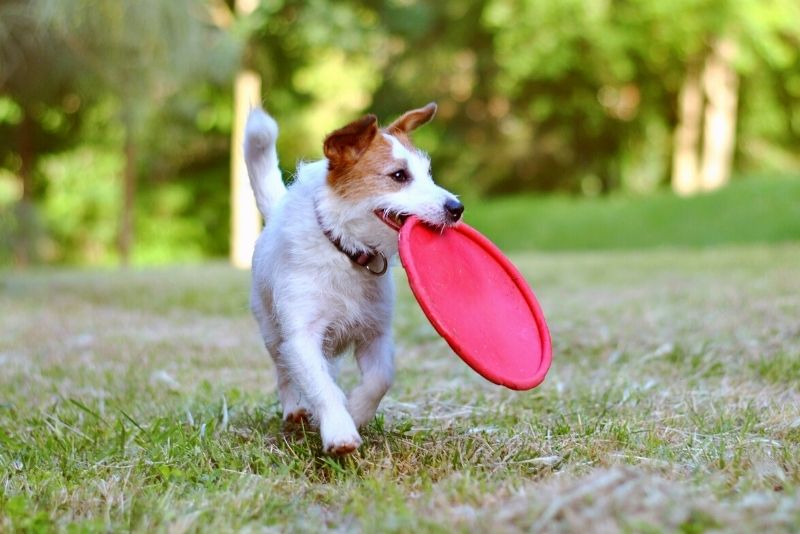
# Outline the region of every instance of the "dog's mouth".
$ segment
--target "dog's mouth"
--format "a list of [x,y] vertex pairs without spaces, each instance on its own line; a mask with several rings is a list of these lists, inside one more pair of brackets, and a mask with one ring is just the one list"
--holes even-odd
[[399,231],[409,215],[407,214],[396,212],[389,210],[375,210],[374,212],[377,217],[392,229]]

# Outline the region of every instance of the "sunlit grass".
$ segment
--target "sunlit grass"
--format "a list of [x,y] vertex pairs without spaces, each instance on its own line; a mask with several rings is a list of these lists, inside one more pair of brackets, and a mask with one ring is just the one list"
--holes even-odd
[[466,220],[504,248],[518,250],[591,250],[652,248],[668,246],[688,246],[699,247],[732,244],[800,241],[800,218],[797,207],[800,196],[800,178],[763,178],[738,179],[721,191],[688,198],[680,198],[667,191],[644,197],[616,193],[607,198],[584,198],[551,196],[535,197],[520,195],[493,200],[478,200],[467,202]]
[[[554,365],[544,385],[530,392],[512,392],[484,382],[454,356],[424,320],[398,269],[398,381],[364,435],[365,445],[353,456],[339,459],[323,456],[315,430],[282,428],[270,362],[247,309],[248,275],[221,265],[115,272],[47,271],[4,275],[0,281],[0,531],[74,529],[81,531],[231,531],[240,529],[402,531],[595,531],[605,529],[636,531],[790,531],[800,522],[800,396],[797,361],[800,348],[800,247],[784,244],[693,252],[684,250],[590,254],[519,254],[513,257],[533,285],[550,322],[555,348]],[[354,364],[343,364],[343,383],[356,381]]]

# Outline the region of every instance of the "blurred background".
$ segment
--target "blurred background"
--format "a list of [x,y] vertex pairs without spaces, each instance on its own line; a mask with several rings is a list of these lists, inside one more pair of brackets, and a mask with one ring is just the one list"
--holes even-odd
[[282,126],[278,152],[288,181],[299,158],[319,158],[324,134],[370,110],[386,123],[404,111],[435,100],[440,106],[436,120],[415,134],[417,144],[432,154],[434,179],[466,198],[466,219],[507,249],[573,250],[800,240],[800,3],[796,0],[441,0],[298,1],[289,0],[1,0],[0,5],[0,266],[25,266],[46,263],[97,265],[174,263],[228,257],[237,239],[252,244],[252,208],[235,194],[238,166],[237,118],[258,96]]

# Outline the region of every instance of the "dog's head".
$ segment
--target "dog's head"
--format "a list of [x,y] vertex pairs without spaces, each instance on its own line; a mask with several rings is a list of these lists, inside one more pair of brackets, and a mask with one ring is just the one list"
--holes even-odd
[[348,210],[354,210],[353,216],[368,217],[380,227],[375,231],[385,234],[387,226],[397,231],[406,218],[413,215],[433,226],[443,227],[458,223],[464,208],[454,195],[434,183],[430,173],[430,160],[426,154],[414,147],[410,139],[410,132],[433,119],[437,105],[431,103],[423,107],[407,112],[384,129],[380,129],[375,115],[367,115],[328,135],[324,143],[324,153],[328,161],[327,182],[333,193],[348,205]]

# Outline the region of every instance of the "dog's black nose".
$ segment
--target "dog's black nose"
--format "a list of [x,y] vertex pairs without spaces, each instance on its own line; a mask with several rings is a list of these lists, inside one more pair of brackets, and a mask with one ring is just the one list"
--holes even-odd
[[455,222],[459,220],[464,210],[464,205],[457,200],[453,199],[448,199],[444,205],[445,211],[446,209],[448,220],[449,218],[451,222]]

